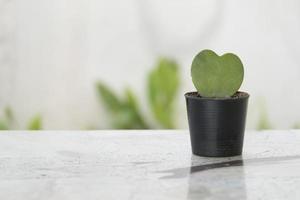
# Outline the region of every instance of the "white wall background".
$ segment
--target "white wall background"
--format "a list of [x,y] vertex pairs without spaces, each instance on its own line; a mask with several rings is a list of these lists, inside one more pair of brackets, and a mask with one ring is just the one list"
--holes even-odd
[[136,91],[145,111],[147,111],[144,88],[146,75],[159,55],[175,57],[181,65],[182,87],[179,96],[178,120],[180,128],[186,127],[183,93],[194,89],[189,74],[191,61],[196,53],[205,48],[210,48],[221,54],[227,52],[237,53],[243,59],[246,74],[242,90],[248,91],[251,95],[248,119],[248,128],[255,128],[260,110],[261,101],[265,101],[273,128],[289,128],[294,124],[300,122],[300,39],[300,0],[225,0],[221,1],[215,0],[91,0],[0,0],[0,108],[10,105],[15,112],[18,122],[18,127],[24,127],[28,119],[36,113],[42,113],[45,129],[77,129],[93,126],[100,128],[108,128],[107,117],[97,98],[94,85],[96,80],[103,80],[120,92],[127,84]]

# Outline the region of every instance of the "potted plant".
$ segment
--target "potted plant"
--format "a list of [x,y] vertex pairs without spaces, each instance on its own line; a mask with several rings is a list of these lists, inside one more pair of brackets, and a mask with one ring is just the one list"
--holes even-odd
[[210,50],[204,50],[196,55],[192,63],[191,70],[192,81],[198,92],[189,92],[185,94],[190,134],[192,150],[193,154],[201,156],[218,157],[234,156],[242,154],[243,143],[246,117],[249,94],[245,92],[238,91],[242,83],[244,75],[244,70],[243,65],[239,57],[231,53],[227,53],[221,56]]

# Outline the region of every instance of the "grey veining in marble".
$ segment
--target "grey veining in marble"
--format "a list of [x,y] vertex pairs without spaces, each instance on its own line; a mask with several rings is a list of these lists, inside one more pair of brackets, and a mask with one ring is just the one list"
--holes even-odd
[[263,199],[300,199],[300,131],[279,131],[247,132],[243,156],[224,158],[204,158],[191,155],[188,131],[107,131],[83,132],[79,131],[1,132],[0,137],[0,199],[11,200],[54,200],[101,199],[106,200],[117,199],[148,200],[173,199]]

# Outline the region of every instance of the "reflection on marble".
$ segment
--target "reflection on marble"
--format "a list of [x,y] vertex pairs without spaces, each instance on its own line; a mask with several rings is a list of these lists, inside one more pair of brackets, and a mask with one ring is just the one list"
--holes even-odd
[[270,199],[300,199],[300,169],[300,131],[281,131],[247,132],[243,156],[224,158],[206,158],[191,155],[188,131],[103,131],[93,132],[59,131],[24,132],[1,132],[0,137],[0,199],[10,200],[61,199],[67,200],[88,199],[144,199],[172,200],[181,199]]
[[[194,165],[193,162],[190,168],[189,184],[188,199],[194,200],[205,199],[246,199],[245,179],[244,174],[243,162],[242,158],[237,160],[201,165]],[[212,173],[206,173],[207,170],[211,170],[225,168],[230,167],[230,169],[226,169],[226,174],[223,170],[218,170]],[[223,186],[228,182],[227,188]],[[237,166],[242,166],[238,168],[234,168]]]

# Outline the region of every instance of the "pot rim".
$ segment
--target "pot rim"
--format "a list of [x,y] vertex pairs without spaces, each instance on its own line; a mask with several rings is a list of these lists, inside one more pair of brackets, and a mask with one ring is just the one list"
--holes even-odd
[[243,95],[238,97],[232,98],[234,97],[202,97],[191,95],[199,92],[195,91],[191,91],[193,92],[188,92],[184,94],[185,97],[190,99],[201,100],[219,101],[236,101],[246,99],[248,99],[250,95],[246,92],[240,91],[235,92],[237,93],[242,93]]

